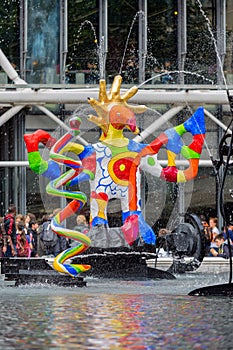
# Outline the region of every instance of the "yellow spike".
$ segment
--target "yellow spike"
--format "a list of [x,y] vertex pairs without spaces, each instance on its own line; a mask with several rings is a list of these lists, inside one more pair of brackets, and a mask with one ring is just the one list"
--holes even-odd
[[109,100],[113,101],[120,102],[120,89],[122,81],[122,77],[118,75],[119,76],[115,76],[114,79],[112,86],[110,90],[109,96]]
[[129,105],[126,103],[125,102],[126,107],[127,107],[135,113],[135,114],[139,114],[144,113],[147,109],[148,108],[144,105]]
[[102,79],[99,82],[99,87],[100,85],[99,92],[99,101],[102,102],[102,101],[105,102],[107,101],[106,86],[106,81]]
[[[102,79],[99,84],[99,100],[93,99],[95,98],[90,98],[88,102],[95,110],[98,116],[99,117],[93,116],[94,115],[89,116],[89,120],[100,127],[105,134],[109,131],[109,112],[110,108],[114,105],[122,105],[130,109],[136,114],[142,113],[146,111],[147,107],[143,105],[130,105],[126,102],[137,93],[138,89],[135,85],[132,87],[121,96],[120,91],[122,81],[122,77],[119,75],[115,76],[109,93],[107,93],[106,88],[106,81]],[[138,133],[140,130],[136,129],[135,133]]]
[[122,101],[126,101],[132,97],[137,93],[138,89],[136,86],[134,86],[132,87],[121,96],[121,99]]

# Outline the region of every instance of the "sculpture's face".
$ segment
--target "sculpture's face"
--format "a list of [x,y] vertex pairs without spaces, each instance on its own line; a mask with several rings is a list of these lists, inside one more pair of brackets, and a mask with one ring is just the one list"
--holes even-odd
[[111,108],[111,109],[109,113],[109,121],[110,123],[115,129],[120,130],[124,129],[126,127],[131,131],[134,133],[137,131],[136,121],[135,114],[128,108],[122,105],[116,105]]

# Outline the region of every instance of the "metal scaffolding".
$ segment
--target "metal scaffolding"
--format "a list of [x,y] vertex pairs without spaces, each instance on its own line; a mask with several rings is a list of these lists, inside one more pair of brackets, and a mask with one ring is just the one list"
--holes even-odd
[[[216,117],[211,111],[210,106],[218,106],[220,110],[229,110],[229,103],[226,88],[233,94],[233,87],[226,87],[222,74],[222,67],[226,52],[226,0],[220,0],[216,2],[216,27],[217,33],[216,42],[220,61],[216,57],[217,67],[217,86],[209,85],[184,85],[184,74],[187,46],[187,21],[186,0],[178,0],[177,5],[177,25],[177,57],[179,74],[178,85],[147,85],[141,86],[145,79],[145,72],[147,52],[147,18],[148,14],[147,1],[138,0],[138,34],[139,80],[140,86],[137,94],[131,99],[131,103],[150,105],[167,105],[167,110],[146,128],[141,132],[140,136],[135,137],[135,141],[142,142],[152,133],[173,118],[187,106],[204,106],[206,116],[217,125],[218,135],[221,139],[222,130],[226,131],[227,127],[221,119],[221,113]],[[20,25],[21,29],[20,52],[20,77],[2,51],[0,49],[0,65],[14,85],[1,86],[0,105],[9,108],[0,116],[0,127],[25,108],[37,106],[40,111],[67,132],[69,128],[60,117],[46,108],[46,104],[75,105],[87,103],[87,99],[92,97],[98,99],[99,88],[81,88],[77,86],[72,88],[64,86],[65,80],[66,58],[68,49],[67,42],[68,32],[67,0],[59,0],[60,18],[59,57],[60,75],[59,85],[50,85],[28,84],[26,78],[28,51],[28,0],[20,0]],[[100,0],[99,5],[99,33],[98,54],[99,58],[100,78],[105,78],[105,71],[108,48],[108,0]],[[19,175],[25,189],[26,183],[26,169],[28,162],[24,160],[24,152],[22,148],[19,153],[22,159],[0,161],[0,167],[6,169],[6,176],[9,168],[15,168],[15,179]],[[200,160],[200,167],[208,167],[212,166],[211,160]],[[24,213],[26,205],[25,199],[21,199],[20,208]],[[179,209],[182,214],[184,206],[184,195],[181,199]],[[186,161],[178,160],[177,164],[185,167]],[[83,144],[88,144],[84,138],[79,137],[79,141]],[[126,91],[130,86],[122,86],[122,92]],[[166,161],[160,161],[163,166]],[[19,135],[23,135],[22,128]],[[5,203],[9,200],[6,196]]]

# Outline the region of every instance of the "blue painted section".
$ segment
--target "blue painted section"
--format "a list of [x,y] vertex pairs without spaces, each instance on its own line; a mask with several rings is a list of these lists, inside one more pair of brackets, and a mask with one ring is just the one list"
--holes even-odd
[[204,111],[203,107],[199,107],[195,112],[184,124],[185,129],[193,135],[204,134],[206,133],[205,123],[204,116]]
[[87,158],[93,154],[95,150],[94,149],[92,145],[88,145],[87,146],[86,145],[84,149],[79,155],[78,153],[78,157],[81,159],[79,160],[84,160],[82,159]]
[[108,224],[108,221],[102,218],[96,217],[95,217],[92,222],[92,226],[103,225],[104,224]]
[[67,271],[73,276],[75,277],[78,276],[79,273],[70,265],[66,264],[62,264]]
[[128,150],[133,152],[137,152],[138,153],[148,145],[138,143],[132,140],[129,140],[128,146]]
[[68,183],[71,187],[72,186],[85,181],[89,181],[90,177],[89,174],[85,173],[86,172],[81,172],[80,174],[73,179]]
[[142,238],[145,243],[155,245],[156,243],[156,236],[154,232],[150,226],[146,223],[142,214],[140,211],[129,211],[122,213],[122,215],[123,223],[126,219],[126,218],[134,214],[138,215],[139,232]]
[[145,243],[155,245],[156,243],[156,236],[151,227],[146,223],[142,214],[140,214],[138,218],[139,226],[139,232],[142,238]]
[[130,216],[134,214],[138,215],[138,217],[141,213],[141,211],[135,211],[137,210],[133,211],[122,212],[122,219],[124,223],[126,219]]
[[180,136],[176,131],[174,128],[173,128],[166,130],[165,133],[168,138],[168,141],[166,147],[168,150],[174,152],[175,154],[179,154],[183,145],[183,144],[182,140]]
[[59,164],[58,164],[52,160],[49,160],[48,163],[48,168],[42,175],[50,179],[51,180],[53,180],[57,178],[61,175],[61,172]]

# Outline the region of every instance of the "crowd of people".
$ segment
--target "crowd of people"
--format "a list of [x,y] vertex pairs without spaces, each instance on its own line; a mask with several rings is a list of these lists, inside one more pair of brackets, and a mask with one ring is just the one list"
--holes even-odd
[[[67,248],[75,246],[78,242],[69,240],[62,236],[56,234],[51,228],[51,220],[61,209],[59,208],[55,209],[51,215],[44,215],[39,222],[33,213],[28,213],[24,215],[16,213],[16,207],[12,203],[9,207],[6,215],[0,219],[0,257],[37,257],[47,255],[56,256]],[[216,217],[212,217],[207,221],[203,215],[200,218],[202,222],[205,238],[205,256],[229,258],[230,254],[228,242],[228,236],[230,242],[232,256],[233,254],[233,225],[229,225],[228,227],[222,227],[221,232],[218,227],[218,220]],[[76,218],[76,225],[73,229],[86,234],[89,230],[89,226],[85,216],[79,214]],[[169,232],[165,229],[161,229],[158,234],[158,242]]]
[[[78,242],[73,242],[53,232],[51,228],[51,220],[61,209],[59,208],[55,209],[51,215],[44,215],[39,221],[33,213],[27,213],[26,215],[18,214],[17,215],[16,206],[12,204],[9,207],[6,215],[0,218],[0,257],[37,257],[46,255],[52,256],[56,256],[61,252],[71,246],[74,246]],[[77,227],[81,230],[88,231],[88,224],[84,215],[79,215],[77,218]]]
[[233,225],[229,225],[225,227],[223,227],[219,231],[218,224],[218,219],[217,217],[213,217],[209,218],[209,222],[206,221],[204,216],[201,216],[203,228],[204,228],[205,240],[205,256],[216,257],[230,258],[230,253],[228,245],[228,236],[231,248],[232,255],[233,257]]
[[[203,229],[204,237],[203,236],[204,241],[203,242],[205,246],[205,257],[221,257],[226,259],[230,258],[230,253],[233,258],[233,225],[229,225],[226,227],[222,227],[221,231],[219,230],[218,225],[218,217],[210,217],[208,222],[202,214],[200,218],[201,220]],[[158,233],[157,244],[157,253],[159,257],[168,257],[172,256],[172,252],[170,250],[169,241],[170,243],[169,237],[172,232],[165,228],[161,228]],[[229,236],[229,241],[231,249],[229,249],[228,238]]]

